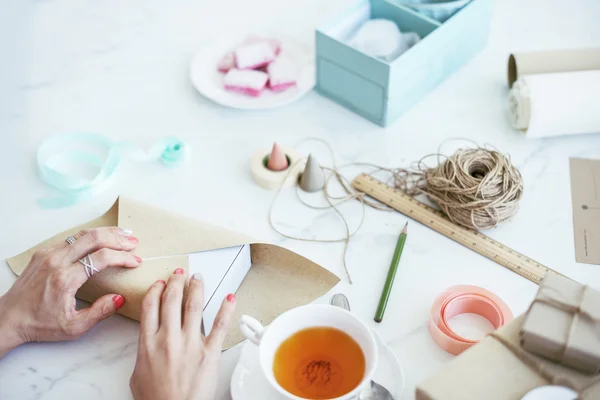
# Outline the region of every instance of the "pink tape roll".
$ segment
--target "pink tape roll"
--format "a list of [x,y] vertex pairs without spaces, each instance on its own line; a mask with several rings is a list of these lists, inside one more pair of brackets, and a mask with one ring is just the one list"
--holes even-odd
[[481,315],[490,321],[496,330],[513,319],[513,314],[506,304],[497,296],[484,288],[468,285],[457,285],[449,288],[436,298],[432,307],[431,316],[429,323],[429,331],[433,339],[440,348],[454,355],[459,354],[478,342],[458,335],[451,329],[447,321],[457,315],[465,313],[472,313]]

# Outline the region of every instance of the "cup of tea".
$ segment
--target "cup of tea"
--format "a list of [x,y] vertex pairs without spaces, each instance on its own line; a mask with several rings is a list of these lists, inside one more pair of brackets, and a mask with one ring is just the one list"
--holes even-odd
[[249,315],[242,315],[239,322],[239,327],[242,333],[259,348],[260,365],[270,385],[285,397],[296,400],[308,400],[327,399],[344,400],[352,398],[369,386],[378,362],[378,352],[376,340],[371,330],[355,316],[345,309],[328,305],[311,304],[292,309],[282,314],[266,327]]

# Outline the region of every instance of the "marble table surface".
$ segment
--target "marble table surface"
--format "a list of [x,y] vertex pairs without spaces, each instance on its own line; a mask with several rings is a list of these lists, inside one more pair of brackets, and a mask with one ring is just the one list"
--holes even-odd
[[[383,323],[375,324],[372,319],[399,230],[407,219],[401,214],[367,210],[364,226],[349,245],[348,260],[355,284],[347,284],[341,261],[343,245],[310,243],[284,239],[270,229],[266,215],[274,194],[252,183],[248,163],[253,152],[277,142],[291,146],[310,135],[323,138],[334,146],[339,162],[370,161],[389,166],[404,166],[435,150],[445,139],[464,138],[490,145],[510,154],[523,176],[526,188],[517,217],[488,232],[490,236],[567,275],[600,289],[600,266],[575,263],[568,160],[572,156],[600,158],[600,135],[532,140],[511,130],[507,116],[506,62],[510,52],[600,45],[600,3],[595,0],[560,1],[556,0],[496,0],[488,47],[387,129],[381,128],[313,92],[287,107],[261,112],[242,112],[215,105],[195,92],[188,79],[188,63],[202,45],[230,31],[249,32],[267,27],[313,44],[314,29],[349,4],[350,0],[256,1],[156,0],[106,1],[31,0],[0,3],[0,70],[0,148],[3,152],[0,171],[0,258],[5,259],[62,230],[103,213],[119,194],[129,195],[153,204],[282,245],[310,258],[343,279],[332,291],[348,295],[353,312],[378,331],[403,364],[407,380],[402,399],[413,399],[415,386],[453,358],[435,346],[426,330],[429,310],[434,297],[453,284],[475,284],[491,290],[505,300],[516,315],[525,311],[536,291],[536,285],[415,222],[410,225],[410,234]],[[139,324],[115,315],[78,340],[66,343],[40,343],[24,345],[0,360],[0,399],[131,399],[128,383],[135,361]],[[43,139],[55,133],[74,130],[99,132],[146,147],[163,136],[177,134],[191,145],[193,152],[189,167],[177,171],[125,162],[109,190],[87,202],[66,209],[42,210],[34,201],[49,193],[36,176],[34,153]],[[280,202],[274,217],[277,226],[289,233],[325,238],[343,234],[343,226],[333,212],[305,210],[290,196]],[[239,347],[223,353],[218,399],[229,399],[229,378],[239,355]],[[331,164],[327,154],[317,143],[297,148],[304,154],[312,151],[324,165]],[[360,205],[352,203],[341,207],[353,228],[359,223]],[[7,290],[15,279],[5,264],[0,267],[0,294]],[[447,154],[465,142],[450,141],[441,150]],[[326,303],[331,293],[316,301]]]

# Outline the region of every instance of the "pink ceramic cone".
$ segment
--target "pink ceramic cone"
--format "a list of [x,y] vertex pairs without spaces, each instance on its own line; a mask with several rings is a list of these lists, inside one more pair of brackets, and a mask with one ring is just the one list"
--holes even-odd
[[268,169],[274,171],[281,171],[287,169],[289,165],[286,156],[281,148],[278,143],[275,143],[273,147],[272,151],[268,159],[267,166]]

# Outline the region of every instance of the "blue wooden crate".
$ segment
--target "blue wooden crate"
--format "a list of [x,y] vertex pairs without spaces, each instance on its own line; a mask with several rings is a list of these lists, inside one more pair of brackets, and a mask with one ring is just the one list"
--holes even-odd
[[[473,0],[444,23],[440,23],[397,3],[393,0],[362,0],[316,32],[317,91],[353,111],[382,126],[387,126],[394,121],[425,96],[441,82],[463,65],[482,49],[486,44],[492,12],[492,0]],[[346,38],[365,21],[375,18],[384,18],[394,21],[402,32],[418,32],[422,40],[390,63],[363,53],[346,44]]]

